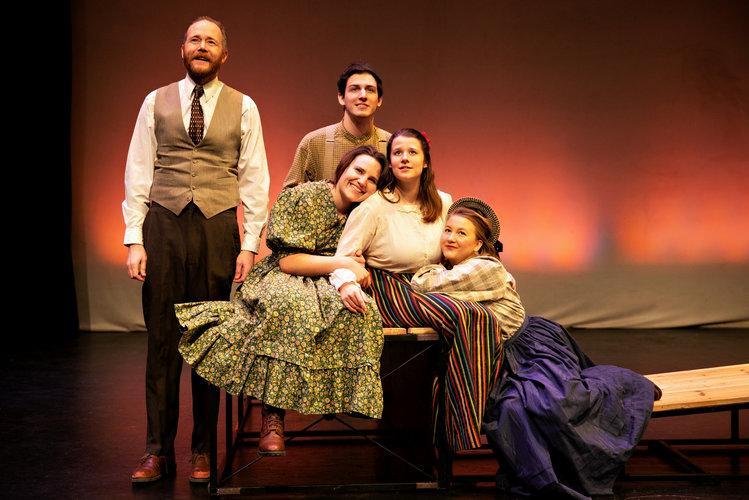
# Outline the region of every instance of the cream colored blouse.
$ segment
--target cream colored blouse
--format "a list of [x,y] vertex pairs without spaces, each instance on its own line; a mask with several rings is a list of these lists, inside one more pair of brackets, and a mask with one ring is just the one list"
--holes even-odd
[[443,206],[441,216],[431,224],[423,223],[419,206],[402,202],[392,203],[386,200],[384,196],[392,197],[389,193],[377,192],[369,197],[350,213],[337,248],[336,255],[352,255],[358,250],[362,251],[368,266],[394,272],[414,272],[423,266],[439,262],[441,255],[439,241],[446,220],[447,212],[452,203],[452,198],[449,194],[439,191]]

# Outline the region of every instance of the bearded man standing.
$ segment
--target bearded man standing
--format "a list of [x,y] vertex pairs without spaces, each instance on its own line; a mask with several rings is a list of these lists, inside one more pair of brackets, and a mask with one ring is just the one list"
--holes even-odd
[[[181,57],[187,72],[186,78],[149,93],[140,109],[127,157],[125,177],[125,199],[122,206],[126,227],[124,243],[128,248],[127,268],[130,277],[143,282],[143,312],[148,335],[148,353],[146,367],[147,436],[145,454],[131,476],[133,483],[152,482],[173,474],[175,469],[174,441],[177,429],[179,405],[179,385],[182,360],[177,350],[180,333],[174,310],[174,303],[229,299],[232,281],[242,283],[253,265],[267,215],[269,176],[259,113],[253,100],[219,81],[218,72],[229,56],[227,34],[221,22],[208,17],[199,17],[187,28],[181,48]],[[209,478],[208,454],[212,427],[218,416],[219,394],[217,389],[192,372],[192,406],[193,414],[191,482],[207,482]],[[243,209],[243,237],[238,233],[237,206]]]

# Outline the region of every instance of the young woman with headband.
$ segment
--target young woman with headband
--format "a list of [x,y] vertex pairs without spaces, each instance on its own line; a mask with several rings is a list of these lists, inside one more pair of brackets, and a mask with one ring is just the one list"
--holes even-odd
[[442,263],[425,266],[416,272],[411,281],[414,289],[423,292],[433,292],[486,305],[500,324],[503,333],[501,378],[491,391],[484,419],[484,430],[514,493],[520,495],[539,495],[545,498],[585,498],[589,495],[612,495],[612,486],[645,429],[652,410],[654,397],[660,398],[660,390],[644,377],[623,367],[594,365],[562,326],[540,317],[528,316],[505,268],[498,258],[500,224],[496,214],[486,203],[474,198],[463,198],[453,204],[441,238]]

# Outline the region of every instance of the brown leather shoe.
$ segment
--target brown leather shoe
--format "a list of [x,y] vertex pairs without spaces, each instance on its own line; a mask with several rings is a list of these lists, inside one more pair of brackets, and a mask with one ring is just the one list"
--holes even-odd
[[265,456],[282,456],[286,455],[284,441],[284,424],[285,410],[269,406],[264,404],[262,407],[262,423],[258,448],[258,454]]
[[661,399],[662,397],[662,391],[660,387],[658,385],[654,384],[653,383],[654,389],[654,401],[657,401]]
[[209,458],[207,453],[193,453],[191,458],[192,470],[189,479],[190,483],[207,483],[210,479],[210,475]]
[[172,475],[175,471],[176,465],[173,458],[165,456],[159,456],[148,453],[142,457],[139,465],[130,476],[133,483],[145,483],[157,481],[165,477]]

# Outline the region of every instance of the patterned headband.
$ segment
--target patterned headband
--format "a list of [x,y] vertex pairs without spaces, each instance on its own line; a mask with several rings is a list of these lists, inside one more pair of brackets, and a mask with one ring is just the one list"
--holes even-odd
[[486,218],[490,222],[491,238],[495,242],[494,246],[496,251],[501,253],[503,245],[498,239],[500,234],[500,223],[498,217],[492,208],[480,199],[472,197],[464,197],[454,202],[448,210],[448,215],[458,208],[463,207],[474,211]]

